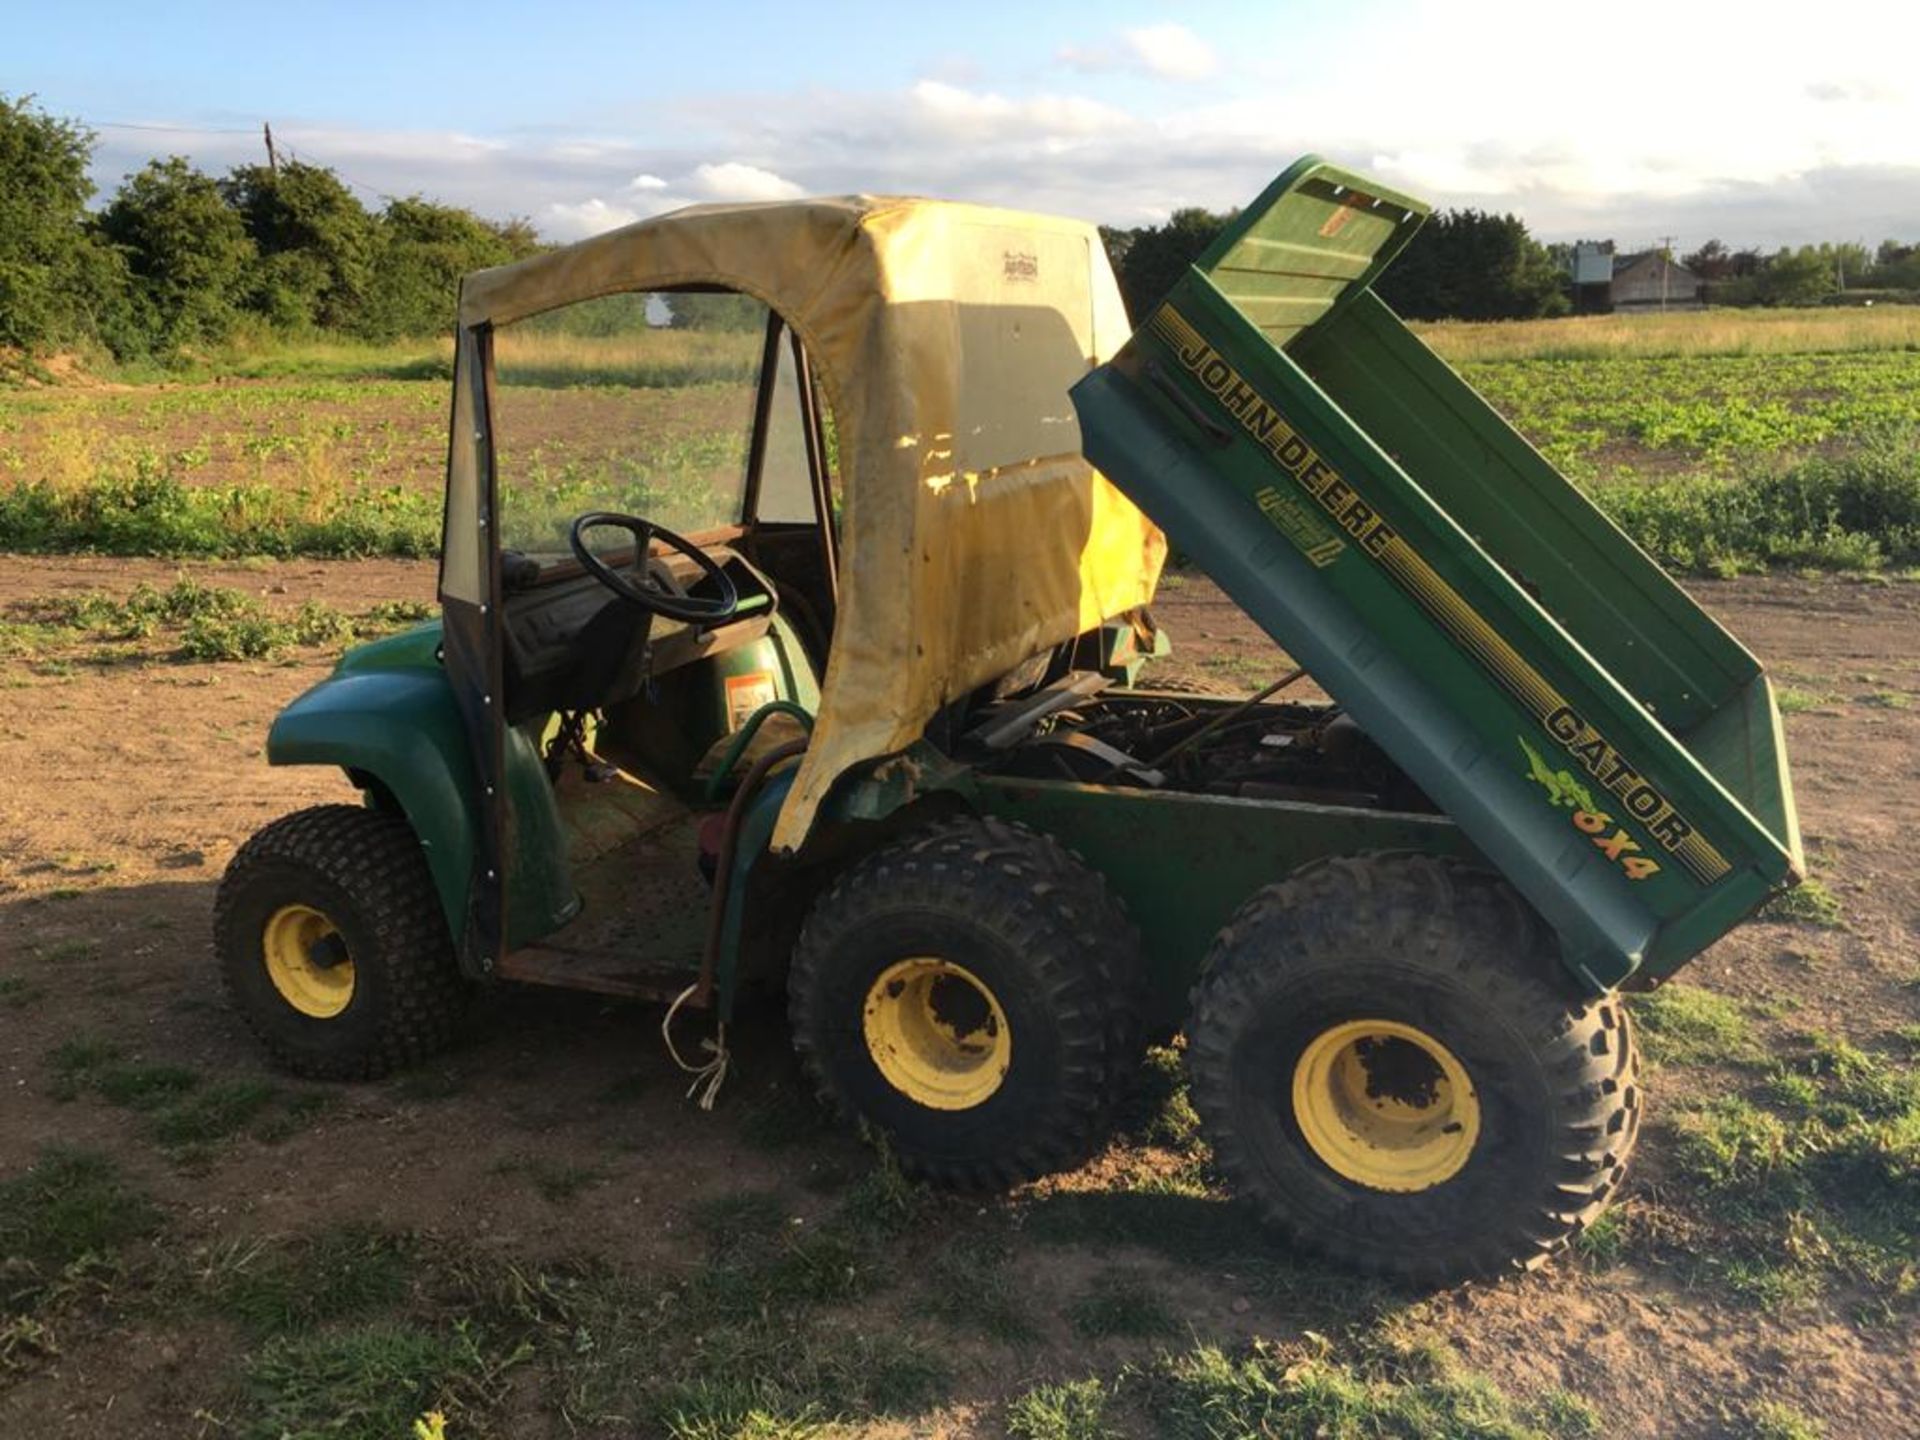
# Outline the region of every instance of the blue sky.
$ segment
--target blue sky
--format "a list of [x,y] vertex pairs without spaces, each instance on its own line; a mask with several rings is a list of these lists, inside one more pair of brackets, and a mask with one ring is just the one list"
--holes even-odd
[[1543,237],[1609,236],[1633,246],[1664,234],[1770,244],[1920,235],[1920,88],[1913,77],[1920,8],[1888,0],[1849,4],[1844,25],[1811,24],[1804,6],[1663,4],[1640,11],[1496,0],[1130,4],[577,4],[90,5],[85,9],[4,0],[0,87],[99,128],[97,177],[105,188],[155,154],[186,153],[212,172],[260,156],[259,121],[270,118],[283,150],[337,168],[367,195],[421,193],[529,219],[560,240],[692,201],[862,190],[946,195],[1137,224],[1188,202],[1223,207],[1246,199],[1297,154],[1315,149],[1445,204],[1518,210]]

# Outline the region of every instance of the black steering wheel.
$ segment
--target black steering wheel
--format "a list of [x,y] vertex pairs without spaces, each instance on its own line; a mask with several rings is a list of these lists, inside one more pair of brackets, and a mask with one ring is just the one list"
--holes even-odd
[[[710,625],[730,620],[740,605],[736,587],[719,563],[686,538],[637,517],[611,512],[589,512],[578,517],[572,524],[569,539],[574,554],[588,573],[618,598],[645,611],[688,623]],[[694,562],[715,592],[708,596],[683,595],[667,588],[648,566],[648,555],[655,539]],[[635,558],[631,572],[618,571],[595,554],[585,539],[587,531],[603,526],[629,532],[635,543]]]

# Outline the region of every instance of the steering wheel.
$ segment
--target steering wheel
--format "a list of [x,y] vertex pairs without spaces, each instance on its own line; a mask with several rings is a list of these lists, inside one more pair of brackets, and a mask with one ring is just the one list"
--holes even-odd
[[[710,625],[730,620],[740,604],[736,586],[721,566],[690,540],[640,518],[612,512],[591,512],[580,515],[572,524],[569,537],[572,551],[587,572],[619,599],[646,611],[688,623]],[[647,558],[654,540],[693,561],[716,592],[710,596],[682,595],[670,590],[648,569]],[[586,544],[586,532],[602,526],[627,531],[636,542],[633,572],[624,573],[607,564]]]

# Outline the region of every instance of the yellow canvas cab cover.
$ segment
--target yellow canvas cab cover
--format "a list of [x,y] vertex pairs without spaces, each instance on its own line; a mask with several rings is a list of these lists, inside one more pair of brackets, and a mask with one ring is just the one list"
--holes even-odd
[[[940,707],[1045,649],[1151,600],[1166,549],[1161,532],[1084,460],[1069,388],[1127,341],[1129,324],[1097,230],[1083,222],[947,202],[859,196],[789,202],[691,207],[465,279],[460,296],[462,337],[562,305],[623,291],[721,287],[760,298],[798,332],[824,385],[837,434],[843,589],[812,742],[774,833],[776,849],[797,848],[830,787],[850,767],[906,748]],[[457,599],[481,601],[482,576],[451,542],[458,516],[475,514],[483,455],[457,438],[450,454],[448,536],[442,591]],[[471,388],[456,383],[455,437],[479,433],[458,412]],[[463,342],[461,364],[481,350]]]

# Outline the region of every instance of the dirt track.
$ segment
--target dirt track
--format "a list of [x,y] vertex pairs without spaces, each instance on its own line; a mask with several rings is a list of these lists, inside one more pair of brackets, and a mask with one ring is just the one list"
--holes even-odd
[[[336,775],[264,766],[264,729],[274,710],[326,671],[318,655],[283,664],[190,664],[157,656],[108,665],[53,654],[0,666],[0,977],[16,977],[33,1000],[0,1011],[0,1174],[18,1173],[48,1141],[109,1150],[166,1206],[182,1246],[360,1218],[387,1227],[469,1238],[531,1264],[586,1251],[669,1270],[688,1255],[688,1206],[742,1188],[782,1191],[803,1218],[863,1162],[858,1146],[796,1126],[805,1144],[778,1144],[791,1076],[778,1021],[757,1016],[737,1039],[741,1070],[717,1117],[691,1109],[659,1044],[657,1011],[565,995],[501,997],[482,1010],[472,1040],[423,1077],[338,1089],[284,1136],[236,1138],[187,1171],[144,1139],[137,1115],[86,1096],[63,1104],[49,1095],[47,1055],[74,1037],[108,1037],[133,1058],[176,1063],[216,1076],[261,1074],[259,1059],[218,995],[206,942],[212,887],[235,847],[263,821],[300,806],[353,796]],[[1842,904],[1844,929],[1754,923],[1704,956],[1686,978],[1861,1041],[1919,1019],[1920,849],[1908,813],[1920,778],[1920,586],[1781,579],[1704,584],[1695,593],[1786,681],[1815,699],[1787,722],[1807,852]],[[1920,1413],[1920,1331],[1912,1317],[1873,1327],[1850,1324],[1839,1302],[1779,1317],[1696,1290],[1658,1266],[1564,1264],[1529,1280],[1432,1296],[1419,1315],[1447,1332],[1466,1360],[1518,1392],[1561,1383],[1597,1404],[1612,1434],[1721,1435],[1728,1406],[1775,1395],[1825,1419],[1833,1436],[1911,1434]],[[0,1394],[0,1435],[155,1436],[200,1433],[186,1417],[217,1402],[237,1341],[220,1323],[179,1317],[81,1326],[59,1357]],[[1240,1277],[1182,1269],[1161,1256],[1066,1245],[1022,1256],[1020,1282],[1048,1317],[1088,1274],[1118,1258],[1144,1269],[1196,1337],[1223,1340],[1339,1329],[1341,1304],[1249,1290]],[[1031,1345],[959,1345],[949,1403],[911,1433],[1000,1434],[990,1404],[1038,1378],[1078,1375],[1137,1353],[1114,1341],[1094,1354],[1055,1318]],[[431,565],[294,563],[195,568],[199,579],[258,591],[270,606],[431,598]],[[1177,667],[1244,679],[1273,664],[1264,639],[1203,580],[1167,590],[1156,613],[1178,639]],[[170,579],[169,564],[0,559],[0,601]],[[528,1374],[517,1381],[511,1434],[563,1433]],[[1658,1196],[1664,1145],[1656,1123],[1626,1204]],[[562,1205],[526,1177],[570,1165],[592,1173]],[[925,1330],[908,1293],[874,1301],[883,1323]],[[1672,1072],[1651,1077],[1655,1119],[1691,1082]],[[903,1266],[939,1239],[917,1236]],[[1098,1187],[1102,1161],[1080,1183]]]

